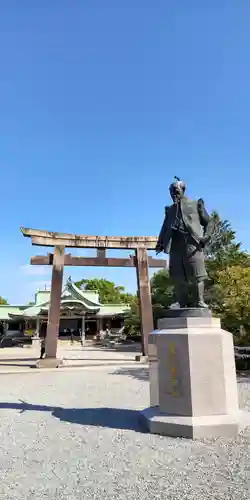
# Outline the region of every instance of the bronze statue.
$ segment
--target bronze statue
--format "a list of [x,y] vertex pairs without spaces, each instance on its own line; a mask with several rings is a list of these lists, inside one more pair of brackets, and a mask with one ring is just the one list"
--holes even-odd
[[[191,307],[206,308],[208,307],[204,300],[204,282],[206,275],[204,256],[204,248],[212,234],[211,220],[204,206],[204,202],[201,198],[197,201],[186,198],[185,193],[186,186],[179,178],[175,177],[176,180],[170,185],[170,194],[174,203],[171,206],[165,207],[165,218],[159,236],[156,248],[156,253],[164,252],[169,254],[169,273],[174,285],[175,294],[177,302],[170,307]],[[189,296],[187,284],[191,284],[191,301]]]

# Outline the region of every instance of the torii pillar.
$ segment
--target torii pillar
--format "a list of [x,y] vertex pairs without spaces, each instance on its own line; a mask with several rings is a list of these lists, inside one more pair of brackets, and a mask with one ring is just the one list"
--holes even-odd
[[[152,305],[150,287],[149,271],[148,258],[148,253],[146,248],[136,248],[136,263],[137,283],[139,295],[140,308],[141,326],[142,350],[142,356],[148,356],[148,336],[154,329],[153,320]],[[140,355],[136,359],[140,360]]]
[[63,362],[57,358],[57,349],[58,337],[60,322],[60,306],[63,280],[64,258],[64,247],[56,246],[54,250],[52,273],[51,291],[49,312],[45,345],[45,359],[39,360],[37,364],[38,367],[59,367]]

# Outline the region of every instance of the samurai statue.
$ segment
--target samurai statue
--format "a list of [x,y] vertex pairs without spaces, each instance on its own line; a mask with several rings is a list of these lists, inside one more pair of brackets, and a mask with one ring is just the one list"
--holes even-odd
[[204,249],[211,237],[213,229],[211,220],[205,208],[203,199],[195,200],[188,199],[185,195],[186,185],[176,176],[175,181],[171,184],[169,189],[173,204],[165,208],[165,218],[161,229],[156,247],[156,253],[164,252],[169,254],[169,273],[173,283],[176,300],[177,302],[170,307],[191,307],[206,308],[208,307],[204,300],[204,283],[206,275],[204,253]]

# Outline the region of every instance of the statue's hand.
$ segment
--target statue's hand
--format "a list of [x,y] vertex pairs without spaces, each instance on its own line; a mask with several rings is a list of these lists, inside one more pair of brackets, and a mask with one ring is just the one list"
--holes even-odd
[[205,247],[208,242],[208,238],[206,237],[202,237],[200,241],[200,245],[203,249]]
[[155,249],[156,255],[157,255],[163,251],[163,246],[161,245],[157,245]]

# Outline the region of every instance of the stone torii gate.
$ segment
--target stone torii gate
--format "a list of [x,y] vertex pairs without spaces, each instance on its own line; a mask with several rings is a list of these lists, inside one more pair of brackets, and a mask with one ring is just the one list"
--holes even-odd
[[[32,245],[41,246],[54,247],[54,253],[49,253],[44,256],[33,256],[30,261],[31,265],[52,265],[52,274],[51,291],[46,340],[46,351],[45,366],[49,363],[50,366],[58,366],[58,360],[56,359],[57,349],[57,344],[60,319],[60,304],[63,280],[63,272],[64,266],[91,266],[114,267],[136,267],[138,288],[140,303],[142,346],[142,351],[145,356],[148,352],[148,335],[153,329],[153,319],[149,275],[148,268],[166,268],[166,260],[162,259],[155,259],[148,255],[147,250],[154,249],[157,241],[156,237],[136,236],[130,237],[124,236],[120,237],[116,236],[90,236],[51,232],[40,230],[25,228],[21,228],[22,234],[26,237],[31,237]],[[65,248],[97,248],[97,253],[96,257],[77,257],[65,252]],[[130,249],[135,251],[135,255],[131,255],[127,258],[111,258],[106,256],[106,249]]]

